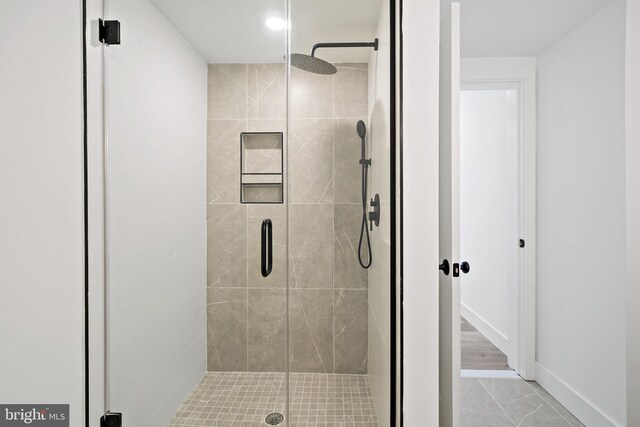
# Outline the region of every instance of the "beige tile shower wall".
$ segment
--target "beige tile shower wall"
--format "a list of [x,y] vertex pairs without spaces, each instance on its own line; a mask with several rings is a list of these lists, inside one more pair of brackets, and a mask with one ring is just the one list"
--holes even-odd
[[[292,69],[289,131],[284,144],[290,151],[289,192],[285,191],[285,201],[290,200],[290,359],[292,372],[366,373],[368,364],[367,273],[358,266],[357,253],[360,219],[360,143],[354,127],[359,119],[366,120],[368,107],[368,64],[337,64],[338,74],[325,77]],[[286,131],[286,84],[284,64],[210,64],[208,90],[208,283],[208,370],[213,371],[284,371],[286,359],[286,318],[285,289],[286,224],[285,205],[248,205],[240,203],[240,131]],[[273,272],[265,279],[260,274],[260,228],[263,218],[272,218],[274,234]]]

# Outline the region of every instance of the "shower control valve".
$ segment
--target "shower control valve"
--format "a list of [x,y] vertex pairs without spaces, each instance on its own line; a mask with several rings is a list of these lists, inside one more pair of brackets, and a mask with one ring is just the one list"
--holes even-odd
[[370,224],[370,230],[374,229],[373,228],[373,224],[379,227],[380,217],[380,199],[378,193],[371,199],[370,204],[371,209],[369,212],[368,217]]

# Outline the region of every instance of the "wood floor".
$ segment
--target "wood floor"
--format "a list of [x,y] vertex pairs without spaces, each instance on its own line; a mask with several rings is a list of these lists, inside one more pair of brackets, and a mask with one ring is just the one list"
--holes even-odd
[[508,365],[507,360],[507,356],[503,353],[468,322],[463,318],[461,318],[461,368],[467,370],[511,370]]

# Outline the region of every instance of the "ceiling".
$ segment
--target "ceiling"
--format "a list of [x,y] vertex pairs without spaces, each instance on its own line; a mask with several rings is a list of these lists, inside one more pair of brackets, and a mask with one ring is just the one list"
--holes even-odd
[[[265,20],[270,17],[285,17],[285,0],[150,0],[172,24],[209,63],[266,63],[283,62],[286,49],[286,30],[274,31],[266,27]],[[351,41],[372,41],[376,30],[381,0],[291,0],[291,44],[293,52],[308,53],[314,44],[320,42]],[[332,62],[368,62],[370,49],[333,49],[318,51],[317,55]]]
[[[286,31],[273,31],[266,27],[265,20],[273,16],[285,18],[285,0],[150,0],[172,24],[209,63],[250,63],[283,62],[286,49]],[[463,57],[484,56],[535,56],[605,6],[612,0],[461,0],[461,52]],[[370,41],[375,36],[381,0],[291,0],[291,52],[308,53],[315,42]],[[318,50],[318,56],[333,62],[368,62],[370,49],[351,49]]]
[[461,56],[466,57],[495,56],[535,56],[587,19],[612,0],[460,0],[461,6]]

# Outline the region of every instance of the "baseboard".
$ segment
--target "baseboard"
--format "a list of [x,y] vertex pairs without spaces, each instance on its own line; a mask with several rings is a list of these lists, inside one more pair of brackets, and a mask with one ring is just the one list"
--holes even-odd
[[500,350],[506,355],[509,356],[509,352],[508,339],[482,318],[469,308],[462,302],[460,306],[461,315],[484,336]]
[[543,366],[536,361],[536,382],[548,392],[587,427],[622,427],[622,425],[614,421],[591,402],[584,397],[577,391]]
[[461,378],[491,378],[514,379],[520,379],[521,377],[516,374],[514,370],[475,370],[461,369]]

